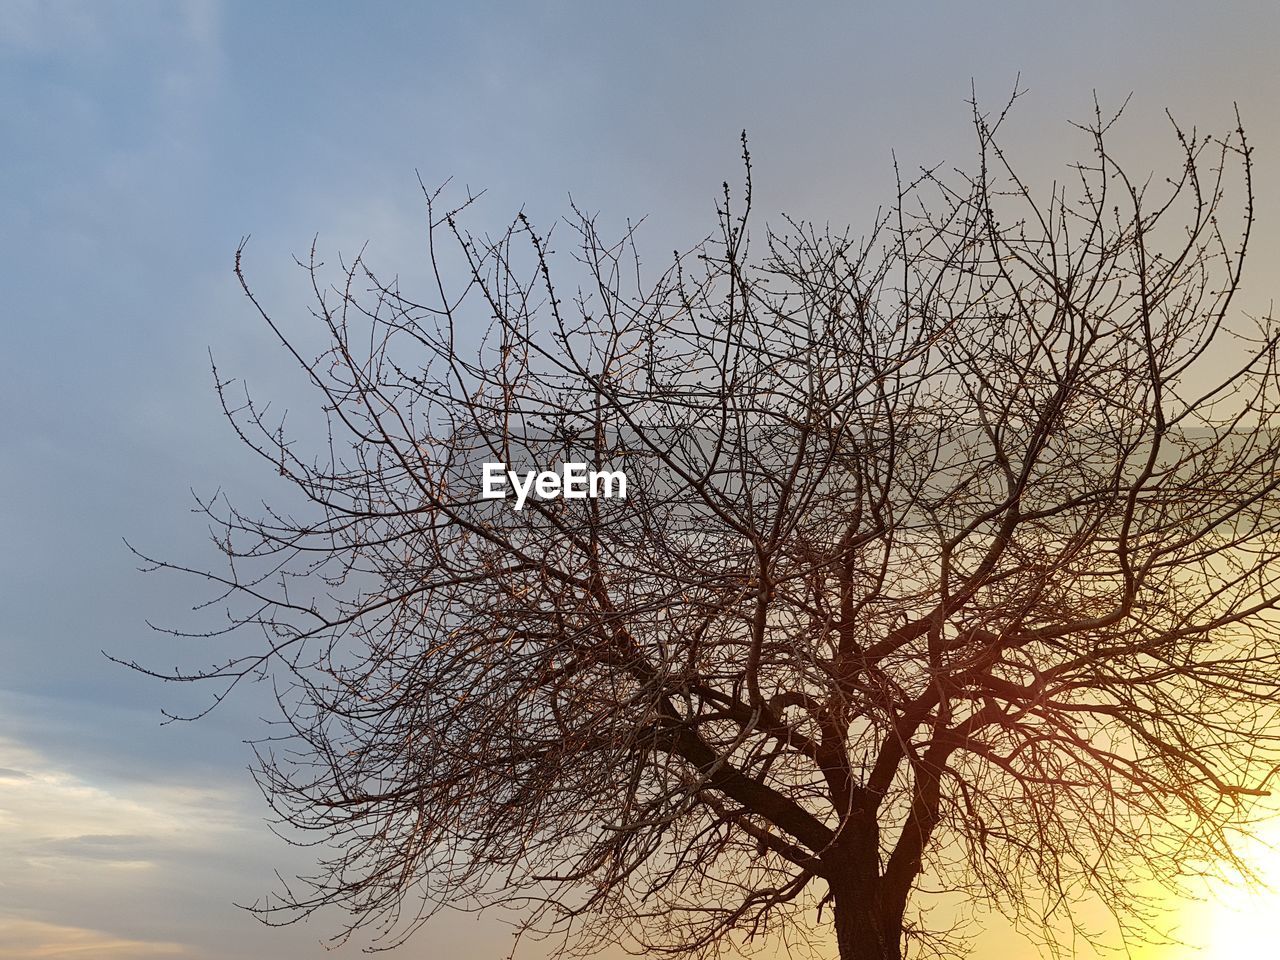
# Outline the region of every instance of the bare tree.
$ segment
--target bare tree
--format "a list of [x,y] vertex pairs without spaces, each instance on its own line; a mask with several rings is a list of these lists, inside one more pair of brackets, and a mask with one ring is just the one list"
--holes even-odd
[[[317,460],[228,380],[217,386],[238,434],[305,497],[305,511],[260,515],[208,500],[225,570],[192,570],[223,588],[233,630],[257,630],[263,641],[185,679],[274,678],[285,727],[258,743],[260,786],[283,823],[325,842],[318,873],[257,907],[278,923],[336,904],[381,947],[400,943],[441,906],[509,908],[521,928],[581,956],[608,942],[698,958],[780,941],[853,960],[956,954],[963,943],[920,911],[922,882],[1043,928],[1050,945],[1083,897],[1100,897],[1132,937],[1149,935],[1145,885],[1237,860],[1232,840],[1280,760],[1274,714],[1280,695],[1280,509],[1276,325],[1232,310],[1253,217],[1250,155],[1242,127],[1222,139],[1173,128],[1180,154],[1171,180],[1134,180],[1108,152],[1106,117],[1080,127],[1092,153],[1043,195],[1022,181],[995,139],[1001,119],[974,112],[980,154],[975,174],[920,172],[864,239],[791,220],[749,245],[750,159],[742,202],[725,192],[717,235],[646,279],[630,233],[611,243],[580,210],[563,223],[576,254],[559,256],[523,215],[495,240],[472,237],[440,191],[424,191],[435,287],[412,298],[358,259],[329,276],[313,250],[309,267],[328,348],[313,360],[261,305],[235,262],[245,292],[316,389],[330,427]],[[550,465],[577,462],[627,473],[625,499],[482,499],[483,462]],[[1238,181],[1239,223],[1223,225],[1225,189]]]

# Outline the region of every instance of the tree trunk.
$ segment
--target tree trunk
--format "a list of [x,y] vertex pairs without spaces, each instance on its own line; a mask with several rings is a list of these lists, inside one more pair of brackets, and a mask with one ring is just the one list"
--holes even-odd
[[902,960],[902,943],[901,917],[887,917],[879,905],[874,884],[851,884],[834,889],[834,918],[840,960]]

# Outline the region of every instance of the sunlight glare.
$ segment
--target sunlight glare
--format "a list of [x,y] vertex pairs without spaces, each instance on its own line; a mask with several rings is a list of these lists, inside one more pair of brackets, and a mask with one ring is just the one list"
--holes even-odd
[[1207,904],[1209,911],[1203,960],[1239,960],[1242,956],[1275,956],[1280,918],[1280,824],[1272,822],[1260,831],[1260,841],[1249,848],[1248,858],[1265,887],[1245,885],[1233,887],[1220,886],[1217,896]]

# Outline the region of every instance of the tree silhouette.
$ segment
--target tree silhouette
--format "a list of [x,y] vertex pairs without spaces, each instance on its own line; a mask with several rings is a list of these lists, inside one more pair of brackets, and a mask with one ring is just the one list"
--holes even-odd
[[[901,179],[895,204],[864,238],[791,220],[749,242],[750,157],[742,202],[725,190],[717,234],[648,279],[630,231],[612,243],[581,210],[563,223],[575,255],[560,256],[522,214],[497,238],[477,239],[460,224],[471,202],[424,189],[433,287],[412,297],[356,259],[329,276],[313,249],[309,265],[328,348],[313,360],[241,283],[317,393],[330,427],[316,460],[231,381],[217,379],[223,406],[240,436],[305,498],[301,511],[247,513],[218,498],[205,502],[226,568],[194,571],[222,588],[232,625],[262,639],[187,679],[275,678],[284,726],[257,744],[259,784],[283,823],[325,842],[317,873],[256,907],[274,923],[337,904],[382,947],[402,942],[442,905],[512,910],[520,929],[582,956],[609,942],[699,958],[773,941],[857,960],[953,953],[956,933],[924,916],[922,882],[1052,931],[1069,924],[1081,898],[1100,897],[1132,934],[1145,935],[1147,884],[1236,860],[1231,839],[1277,764],[1280,437],[1268,424],[1277,411],[1277,327],[1232,310],[1253,217],[1250,155],[1242,127],[1222,139],[1179,130],[1176,176],[1134,180],[1109,153],[1104,115],[1081,127],[1092,153],[1043,195],[1021,180],[995,137],[1003,117],[974,110],[978,170]],[[483,462],[547,466],[576,461],[627,472],[626,498],[482,500]],[[1239,224],[1223,226],[1224,190],[1239,177]]]

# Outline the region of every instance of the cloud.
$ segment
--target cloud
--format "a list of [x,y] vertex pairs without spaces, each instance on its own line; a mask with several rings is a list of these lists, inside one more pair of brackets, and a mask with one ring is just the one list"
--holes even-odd
[[[226,791],[211,787],[182,784],[110,784],[90,782],[15,741],[0,737],[0,796],[0,852],[19,862],[52,857],[105,859],[103,854],[126,852],[130,862],[136,862],[140,852],[149,860],[158,859],[161,851],[192,853],[216,847],[221,835],[241,829],[228,810],[237,805]],[[202,825],[198,832],[191,829],[192,822]]]
[[12,739],[0,738],[0,863],[6,865],[0,877],[0,960],[10,957],[172,957],[205,955],[175,941],[174,914],[156,907],[169,890],[180,889],[195,864],[208,863],[251,843],[241,819],[242,796],[209,785],[92,780],[60,765],[56,760]]
[[192,955],[188,948],[178,943],[121,938],[100,931],[31,920],[0,918],[0,960],[36,960],[40,958],[92,958],[96,960],[130,960],[134,958],[184,958]]
[[154,858],[155,846],[153,839],[147,836],[126,834],[110,835],[89,834],[71,837],[43,838],[27,846],[27,856],[34,859],[52,858],[109,861],[122,864],[139,865],[149,865]]

